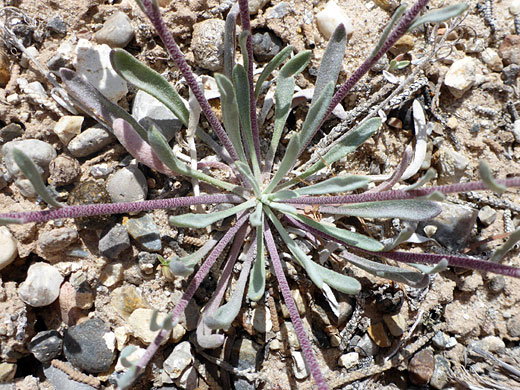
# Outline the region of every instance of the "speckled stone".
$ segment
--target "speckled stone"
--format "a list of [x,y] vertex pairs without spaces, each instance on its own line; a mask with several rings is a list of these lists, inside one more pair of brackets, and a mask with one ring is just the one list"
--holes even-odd
[[78,233],[76,229],[67,227],[50,230],[39,235],[38,240],[38,245],[41,250],[45,252],[57,252],[62,250],[66,248],[71,244],[78,239]]
[[275,55],[279,53],[283,46],[282,40],[273,33],[269,31],[266,32],[253,34],[252,38],[252,42],[254,55],[257,61],[263,62],[267,62],[271,60]]
[[435,389],[441,390],[446,388],[449,380],[448,375],[450,371],[450,364],[447,359],[440,355],[435,355],[435,368],[432,376],[430,380],[430,386]]
[[210,70],[215,71],[221,70],[223,66],[224,38],[225,22],[220,19],[208,19],[204,21],[196,24],[195,23],[192,38],[192,42],[191,47],[194,54],[195,60],[200,67]]
[[[260,346],[247,338],[242,338],[235,341],[233,345],[232,354],[233,357],[232,364],[240,370],[250,370],[254,372],[258,369],[259,362],[263,355],[262,355]],[[235,377],[234,382],[235,389],[240,390],[254,390],[256,387],[245,379],[240,377]]]
[[141,295],[140,295],[135,286],[126,284],[118,288],[117,288],[112,292],[110,301],[111,305],[122,318],[128,319],[135,309],[140,308],[144,308],[148,306]]
[[520,35],[507,35],[502,42],[499,47],[499,54],[503,61],[505,65],[515,64],[520,65]]
[[62,350],[63,345],[63,341],[60,333],[55,330],[48,330],[37,333],[31,340],[29,344],[28,348],[39,361],[44,363],[50,361],[60,355]]
[[15,147],[23,152],[34,162],[41,172],[47,172],[49,164],[57,155],[55,149],[49,144],[43,141],[35,139],[25,139],[23,140],[17,140],[8,142],[2,147],[2,151],[4,163],[10,175],[17,177],[19,177],[23,175],[19,167],[15,162],[11,152]]
[[[110,203],[111,201],[110,197],[104,185],[90,180],[88,181],[80,182],[71,192],[67,201],[69,205],[95,204],[104,203]],[[111,219],[111,215],[101,215],[99,216],[85,217],[75,218],[75,221],[80,228],[87,229],[101,229],[106,227],[109,223]]]
[[115,357],[115,335],[103,321],[97,318],[93,318],[72,327],[65,331],[64,336],[64,352],[67,360],[76,367],[89,373],[99,373],[108,371]]
[[413,356],[409,363],[409,374],[410,380],[413,384],[421,386],[426,385],[430,380],[434,372],[435,364],[435,360],[432,352],[428,349],[423,349],[417,353]]
[[55,186],[64,186],[72,183],[78,178],[81,173],[81,167],[79,161],[72,157],[64,154],[58,156],[50,163],[49,168],[50,176],[48,181]]
[[188,341],[184,341],[177,345],[171,353],[164,362],[163,368],[170,377],[170,378],[175,379],[179,378],[186,368],[192,363],[194,358],[191,351],[191,346]]
[[135,240],[146,250],[152,252],[157,252],[162,249],[162,245],[158,228],[151,215],[147,214],[139,218],[130,218],[125,225],[131,237]]

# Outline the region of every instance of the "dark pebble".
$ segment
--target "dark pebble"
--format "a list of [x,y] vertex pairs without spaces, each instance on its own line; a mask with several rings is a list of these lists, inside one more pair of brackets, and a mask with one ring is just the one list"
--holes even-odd
[[1,128],[0,129],[0,141],[1,143],[5,143],[22,136],[23,132],[22,128],[19,124],[15,123],[11,123]]
[[67,33],[67,26],[65,22],[58,16],[56,16],[51,19],[47,22],[46,28],[52,32],[59,34],[64,35]]
[[254,55],[257,60],[261,62],[267,62],[271,60],[275,55],[279,53],[282,47],[283,43],[281,39],[271,32],[265,32],[263,33],[255,33],[252,37],[252,42]]
[[31,340],[28,348],[39,361],[44,363],[50,361],[55,358],[61,354],[63,345],[63,341],[60,333],[55,330],[50,330],[37,333]]
[[492,292],[497,294],[501,292],[505,287],[505,280],[504,276],[500,275],[491,278],[489,282],[489,288]]
[[126,228],[120,224],[116,224],[99,240],[98,247],[100,254],[111,259],[116,259],[120,254],[123,251],[130,247],[130,240],[129,235]]
[[106,335],[111,332],[107,325],[100,319],[94,318],[69,328],[64,335],[64,352],[68,361],[76,367],[89,373],[99,373],[108,371],[112,363],[115,356],[115,350],[114,346],[108,347]]

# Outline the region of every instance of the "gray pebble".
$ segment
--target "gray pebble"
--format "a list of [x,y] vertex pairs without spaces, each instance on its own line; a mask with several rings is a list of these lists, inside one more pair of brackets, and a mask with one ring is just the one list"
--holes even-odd
[[120,169],[113,175],[109,179],[107,183],[107,190],[111,198],[113,203],[124,202],[129,202],[142,201],[146,199],[148,188],[147,182],[145,177],[141,170],[139,170],[135,164],[128,167]]
[[134,31],[129,18],[124,12],[116,12],[106,20],[102,28],[94,34],[94,40],[101,44],[106,44],[113,48],[123,48],[131,41],[134,36]]
[[266,15],[267,19],[280,18],[282,18],[287,15],[287,14],[289,10],[289,4],[286,2],[280,2],[280,3],[273,7],[268,10]]
[[96,388],[84,383],[77,382],[71,379],[68,374],[57,368],[51,365],[49,365],[44,367],[43,371],[45,376],[52,385],[55,390],[96,390]]
[[99,373],[108,371],[112,363],[115,356],[115,336],[104,322],[97,318],[93,318],[72,327],[65,331],[64,338],[64,350],[67,360],[76,367],[89,373]]
[[115,224],[99,241],[98,247],[100,254],[111,259],[116,259],[120,254],[123,251],[130,247],[130,241],[127,229],[120,224]]
[[255,14],[269,2],[269,0],[251,0],[249,1],[248,2],[248,9],[250,14]]
[[358,336],[354,336],[351,340],[350,345],[354,347],[355,352],[359,353],[360,356],[365,357],[375,356],[379,352],[379,348],[375,342],[371,339],[366,332],[362,337]]
[[449,339],[448,335],[441,331],[439,331],[433,336],[432,340],[432,344],[437,348],[442,350],[445,349],[448,343]]
[[504,84],[509,85],[515,85],[516,83],[516,77],[517,79],[519,72],[520,74],[520,65],[515,64],[511,64],[503,68],[502,72],[504,80]]
[[497,294],[501,292],[505,287],[505,280],[504,276],[500,275],[491,278],[489,282],[489,288],[492,292]]
[[66,154],[61,154],[52,161],[49,166],[49,171],[50,175],[49,180],[54,186],[64,186],[73,183],[78,177],[81,173],[81,167],[79,161],[72,157],[65,155]]
[[459,182],[464,174],[465,170],[469,163],[469,161],[466,157],[459,153],[448,147],[441,146],[438,152],[439,154],[439,179],[443,184],[447,184]]
[[496,220],[497,214],[496,210],[487,205],[486,205],[479,210],[478,214],[478,218],[485,226],[489,226],[490,225]]
[[114,141],[115,137],[102,127],[97,125],[83,131],[83,132],[71,140],[67,147],[71,154],[75,157],[85,157],[91,154],[99,151],[109,144]]
[[64,249],[77,240],[78,236],[77,230],[72,228],[64,227],[45,232],[39,235],[38,240],[38,245],[43,251],[48,252],[56,252],[60,251]]
[[507,326],[508,333],[510,337],[520,337],[520,315],[515,315],[507,320],[506,326]]
[[0,143],[4,143],[12,140],[22,136],[23,132],[22,128],[19,124],[15,123],[11,123],[1,128],[0,129]]
[[47,22],[46,27],[46,28],[52,32],[59,34],[65,35],[67,32],[67,26],[63,19],[56,15]]
[[154,97],[143,91],[139,90],[135,96],[132,108],[132,116],[142,125],[146,128],[149,128],[151,123],[157,126],[158,128],[168,141],[172,139],[177,131],[183,126],[181,120],[176,117],[166,106]]
[[155,265],[158,261],[158,255],[156,254],[145,252],[140,252],[138,255],[138,265],[140,270],[146,275],[151,275],[154,271]]
[[267,62],[271,60],[275,55],[279,53],[283,45],[283,41],[272,32],[265,32],[263,33],[255,33],[252,38],[253,51],[256,59],[261,62]]
[[195,24],[194,27],[191,46],[197,65],[208,70],[217,71],[221,70],[223,66],[223,59],[224,47],[223,49],[224,38],[225,22],[220,19],[209,19],[202,22]]
[[193,355],[191,351],[191,347],[190,342],[184,341],[177,345],[171,353],[163,363],[163,368],[165,372],[169,375],[171,379],[175,379],[179,378],[186,368],[192,363],[194,359]]
[[477,218],[477,211],[471,208],[446,202],[443,202],[442,207],[443,211],[439,216],[429,221],[421,222],[418,226],[417,233],[424,235],[424,226],[432,225],[437,227],[435,233],[431,238],[435,239],[442,245],[452,250],[456,250],[465,247]]
[[47,172],[50,163],[56,156],[56,151],[51,145],[43,141],[32,139],[26,139],[24,140],[19,140],[7,142],[2,148],[2,153],[4,157],[4,163],[8,171],[11,176],[20,177],[23,175],[17,164],[15,162],[12,155],[12,150],[15,148],[25,153],[36,165],[39,169],[40,173]]
[[28,348],[33,355],[41,362],[48,362],[55,358],[61,354],[63,345],[63,341],[60,333],[55,330],[48,330],[37,333],[31,340],[29,344]]
[[435,355],[435,368],[432,376],[430,380],[430,386],[434,388],[440,390],[445,388],[448,383],[448,375],[450,371],[450,364],[447,359],[440,355]]
[[126,225],[127,230],[131,237],[135,240],[146,250],[152,252],[157,252],[161,250],[162,246],[159,230],[152,217],[152,216],[147,214],[142,217],[129,219]]
[[[232,356],[237,357],[233,364],[235,364],[239,370],[251,370],[253,373],[257,370],[259,362],[262,356],[260,346],[248,339],[245,338],[234,341]],[[240,377],[235,377],[234,384],[236,390],[254,390],[256,387],[245,379]]]
[[21,299],[30,306],[37,307],[47,306],[54,302],[58,297],[61,284],[63,282],[63,278],[57,269],[51,265],[42,262],[38,262],[30,266],[28,270],[26,279],[20,286],[18,292]]

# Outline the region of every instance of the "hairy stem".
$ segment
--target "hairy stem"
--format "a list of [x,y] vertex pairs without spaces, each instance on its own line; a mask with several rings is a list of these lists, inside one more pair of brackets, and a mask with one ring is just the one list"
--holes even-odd
[[[322,204],[345,204],[371,202],[377,201],[394,200],[413,199],[429,195],[435,192],[439,192],[444,194],[465,192],[483,190],[489,189],[484,182],[480,181],[474,182],[460,183],[424,188],[409,191],[401,190],[395,190],[373,193],[352,194],[343,196],[313,196],[299,197],[282,201],[286,203],[303,205]],[[520,187],[520,177],[505,179],[497,179],[496,183],[509,187]]]
[[329,389],[312,349],[310,342],[305,331],[295,303],[292,297],[288,283],[286,279],[274,240],[268,222],[264,221],[264,236],[266,244],[279,285],[286,304],[305,359],[307,365],[314,379],[319,390]]
[[244,200],[241,196],[226,194],[219,194],[215,195],[206,195],[174,198],[132,202],[126,202],[102,204],[94,204],[67,206],[59,209],[53,209],[38,211],[15,212],[0,214],[0,220],[3,218],[15,219],[14,223],[44,222],[55,219],[84,217],[108,214],[115,214],[130,213],[158,209],[169,209],[186,206],[205,204],[228,203],[240,203]]

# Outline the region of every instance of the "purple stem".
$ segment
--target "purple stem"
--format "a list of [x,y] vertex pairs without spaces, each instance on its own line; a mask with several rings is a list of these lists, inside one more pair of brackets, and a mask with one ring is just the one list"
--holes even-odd
[[[239,218],[234,226],[229,229],[216,246],[194,276],[183,295],[173,310],[172,315],[172,323],[176,324],[196,291],[208,273],[210,269],[225,248],[249,217],[247,214]],[[169,331],[163,329],[158,334],[152,343],[148,347],[144,355],[139,360],[136,365],[137,369],[136,374],[136,378],[140,375],[156,352],[163,341],[168,336]]]
[[301,149],[300,154],[304,151],[316,133],[321,127],[333,110],[345,97],[352,88],[377,62],[397,41],[407,30],[412,22],[426,5],[429,0],[418,0],[403,16],[378,52],[372,57],[367,58],[363,63],[340,88],[334,95],[324,116],[320,123],[316,128],[304,147]]
[[292,297],[288,283],[286,279],[274,240],[268,223],[264,220],[264,236],[271,260],[279,285],[286,304],[305,359],[307,365],[314,379],[319,390],[326,390],[328,387],[312,349],[310,342],[305,331],[295,303]]
[[[352,194],[343,196],[307,196],[284,200],[284,203],[305,205],[320,204],[342,204],[359,203],[379,201],[392,200],[414,199],[420,197],[426,196],[437,191],[445,194],[484,190],[488,189],[485,183],[481,181],[476,182],[460,183],[438,186],[436,186],[407,191],[403,190],[395,190],[373,193]],[[500,179],[494,180],[499,184],[509,187],[520,187],[520,177],[505,179]]]
[[248,0],[239,0],[239,4],[241,20],[241,23],[243,31],[249,31],[246,41],[246,46],[248,61],[248,68],[247,70],[249,83],[250,109],[251,127],[254,146],[257,157],[257,161],[260,162],[261,160],[259,136],[256,108],[256,99],[254,91],[253,68],[253,61],[252,34],[250,22],[250,17],[249,13]]
[[115,214],[130,213],[158,209],[171,209],[179,207],[204,204],[229,203],[241,203],[244,199],[237,195],[225,194],[218,194],[216,195],[206,195],[153,200],[131,202],[127,202],[100,204],[94,204],[67,206],[57,209],[50,209],[38,211],[14,212],[0,214],[0,218],[12,218],[17,220],[21,223],[38,222],[44,222],[55,219],[68,218],[74,218],[92,216],[107,214]]
[[211,125],[216,134],[234,161],[239,159],[237,154],[228,136],[222,127],[218,119],[212,110],[208,102],[199,86],[191,69],[185,60],[183,55],[167,27],[160,13],[158,8],[154,7],[151,0],[141,0],[146,12],[146,14],[157,31],[168,52],[174,61],[186,80],[208,121]]
[[344,242],[304,224],[297,220],[285,214],[284,218],[288,220],[293,225],[303,230],[309,231],[313,235],[319,236],[327,240],[331,240],[364,253],[387,258],[406,263],[415,263],[436,264],[443,259],[447,259],[450,266],[458,267],[486,272],[490,272],[518,278],[520,278],[520,269],[513,267],[489,261],[470,258],[466,256],[446,255],[434,254],[414,253],[397,251],[391,252],[374,252],[368,251],[345,244]]

